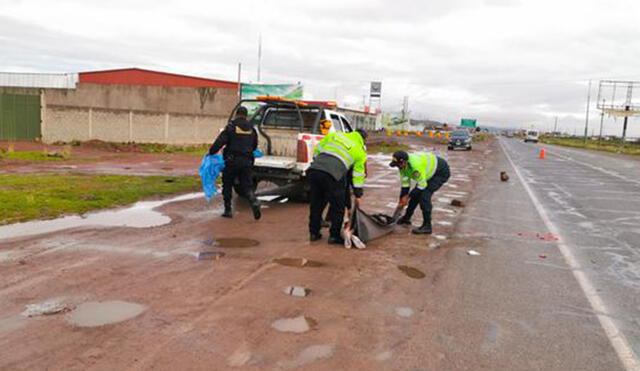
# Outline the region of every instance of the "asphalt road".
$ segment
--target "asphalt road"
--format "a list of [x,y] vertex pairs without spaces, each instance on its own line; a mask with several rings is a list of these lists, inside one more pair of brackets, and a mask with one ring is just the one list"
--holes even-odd
[[[533,254],[533,259],[550,274],[569,271],[572,275],[554,283],[546,277],[539,278],[541,283],[552,283],[562,296],[554,298],[553,293],[544,298],[554,316],[565,317],[566,323],[560,326],[573,335],[572,353],[563,355],[570,358],[585,351],[584,357],[592,361],[581,369],[614,369],[620,365],[627,369],[637,369],[640,350],[640,251],[640,161],[630,157],[551,146],[529,144],[516,140],[500,139],[500,145],[506,156],[505,170],[511,173],[510,189],[516,186],[518,195],[509,194],[505,199],[512,205],[512,209],[502,211],[514,217],[509,223],[512,228],[519,218],[524,218],[520,232],[524,237],[529,236],[531,226],[542,221],[543,227],[539,230],[549,232],[560,240],[551,243],[556,246],[547,253]],[[540,159],[538,155],[541,146],[546,149],[546,159]],[[601,367],[597,367],[589,353],[598,355]],[[603,336],[609,340],[609,352],[601,342]],[[498,200],[496,204],[504,207],[507,201]]]

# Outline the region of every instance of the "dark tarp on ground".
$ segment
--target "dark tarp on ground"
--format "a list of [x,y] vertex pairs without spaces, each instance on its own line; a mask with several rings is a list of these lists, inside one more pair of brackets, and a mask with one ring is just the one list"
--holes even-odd
[[397,222],[390,216],[382,214],[376,214],[370,215],[356,207],[352,217],[354,229],[354,234],[358,236],[362,242],[366,243],[370,241],[383,236],[392,232]]

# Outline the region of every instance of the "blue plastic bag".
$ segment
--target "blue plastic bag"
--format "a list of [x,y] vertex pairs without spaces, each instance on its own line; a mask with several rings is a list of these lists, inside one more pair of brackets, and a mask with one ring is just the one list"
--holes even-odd
[[259,158],[264,156],[263,152],[261,150],[257,149],[253,151],[253,154],[254,158]]
[[218,190],[215,183],[219,175],[224,168],[224,160],[221,154],[214,155],[205,155],[199,169],[199,174],[201,178],[202,187],[207,200],[210,201],[212,197],[218,195]]

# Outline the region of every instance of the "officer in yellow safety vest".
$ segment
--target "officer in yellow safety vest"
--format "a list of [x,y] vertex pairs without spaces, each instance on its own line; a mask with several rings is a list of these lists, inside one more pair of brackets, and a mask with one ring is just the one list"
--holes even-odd
[[[400,199],[397,206],[395,215],[397,218],[408,203],[408,206],[404,216],[398,220],[398,224],[411,225],[411,218],[417,206],[420,205],[423,216],[423,222],[420,228],[413,228],[412,233],[419,234],[432,234],[432,228],[431,221],[432,203],[431,199],[433,195],[450,177],[450,171],[447,163],[443,158],[436,156],[433,152],[419,153],[413,153],[409,154],[404,151],[398,151],[393,154],[392,162],[388,165],[398,168],[401,179],[401,187]],[[411,180],[416,182],[415,188],[410,192]]]
[[[322,212],[327,203],[329,203],[329,210],[328,215],[331,222],[328,244],[345,244],[340,234],[343,222],[345,210],[345,193],[347,189],[348,182],[351,182],[357,205],[363,194],[363,188],[365,177],[365,165],[367,157],[365,143],[367,135],[366,131],[359,129],[354,132],[348,133],[332,133],[326,136],[319,142],[314,151],[314,159],[306,173],[310,188],[309,195],[310,203],[309,229],[311,242],[322,238],[320,231],[322,224]],[[352,174],[348,180],[348,173]]]

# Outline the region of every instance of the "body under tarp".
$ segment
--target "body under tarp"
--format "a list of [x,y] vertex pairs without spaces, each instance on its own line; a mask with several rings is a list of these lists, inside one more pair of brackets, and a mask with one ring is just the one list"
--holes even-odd
[[383,236],[392,232],[396,224],[396,220],[392,217],[384,214],[369,214],[356,207],[353,213],[352,217],[354,229],[354,234],[358,236],[362,242],[368,243],[368,242]]

